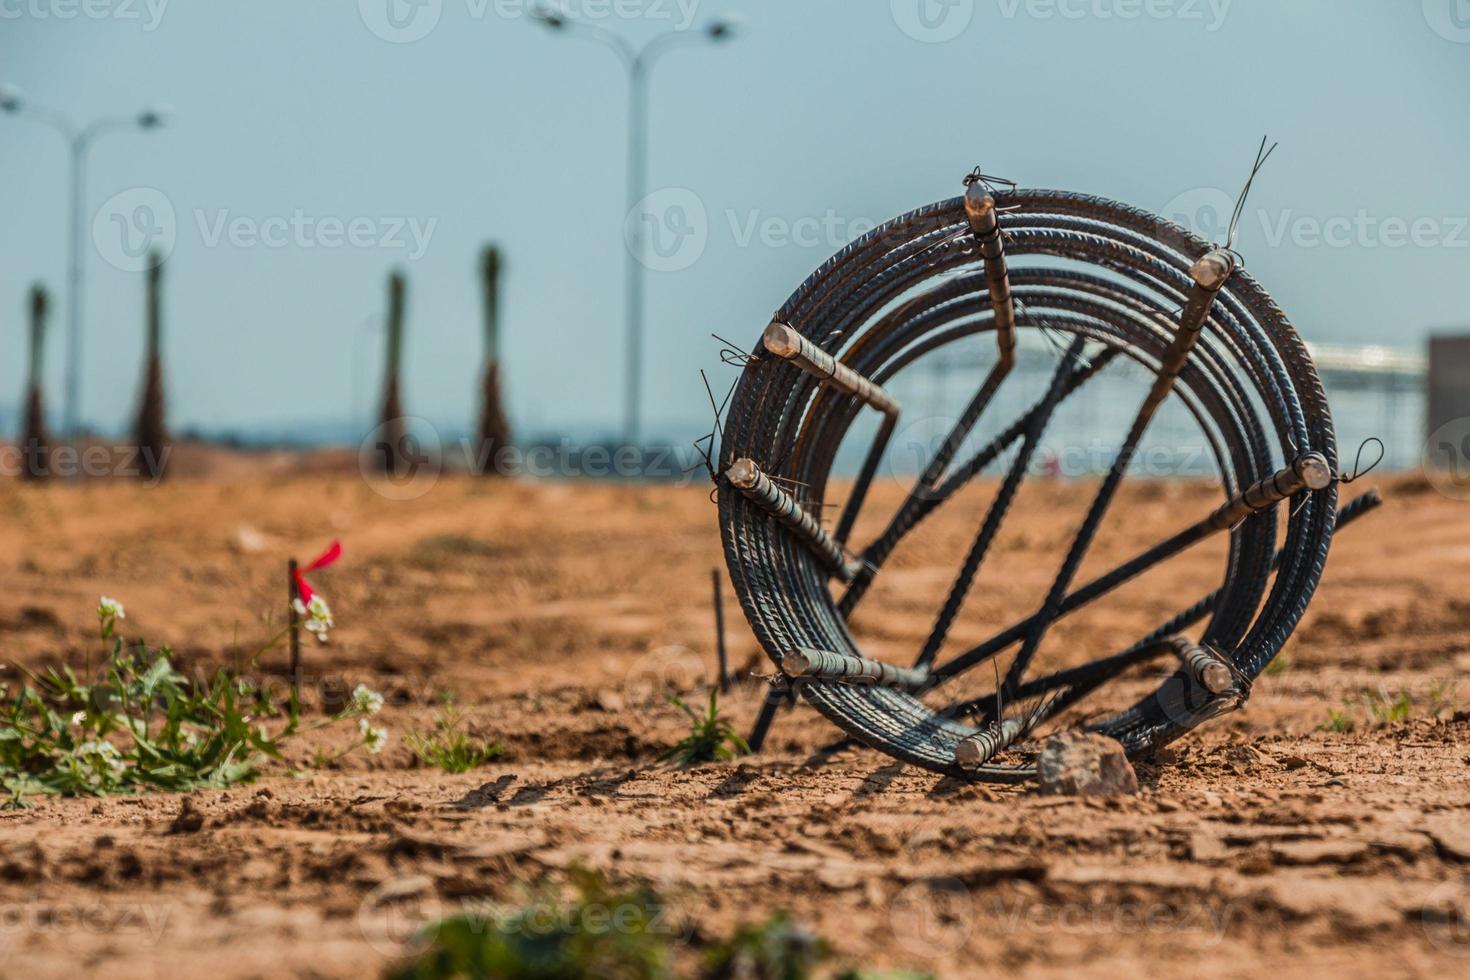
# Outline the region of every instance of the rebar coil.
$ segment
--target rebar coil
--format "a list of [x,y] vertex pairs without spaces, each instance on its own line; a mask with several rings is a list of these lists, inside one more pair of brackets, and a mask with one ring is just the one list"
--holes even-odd
[[[1188,270],[1213,246],[1167,219],[1099,197],[1048,190],[995,191],[1020,329],[1048,329],[1112,348],[1156,374],[1192,285]],[[841,250],[801,285],[774,317],[879,386],[917,358],[953,342],[982,343],[996,328],[978,243],[968,226],[962,198],[957,197],[899,216]],[[1226,500],[1307,451],[1319,452],[1337,472],[1337,447],[1326,395],[1304,345],[1270,295],[1242,268],[1224,285],[1174,390],[1200,426],[1217,464]],[[1226,655],[1251,680],[1273,659],[1301,619],[1322,574],[1334,526],[1336,481],[1307,495],[1289,511],[1280,571],[1270,579],[1278,527],[1275,509],[1251,516],[1231,532],[1221,594],[1199,641]],[[755,345],[732,397],[720,448],[720,471],[747,457],[785,484],[803,488],[802,502],[812,513],[821,515],[835,453],[864,404]],[[832,595],[829,569],[770,516],[726,484],[718,495],[722,538],[733,586],[756,636],[775,663],[789,649],[812,648],[863,657]],[[910,693],[816,680],[802,687],[806,700],[855,739],[903,761],[962,779],[1022,781],[1035,773],[1026,765],[962,770],[954,762],[955,745],[978,729],[938,714]],[[1090,728],[1118,739],[1133,756],[1177,738],[1193,724],[1169,708],[1168,680],[1156,692]]]

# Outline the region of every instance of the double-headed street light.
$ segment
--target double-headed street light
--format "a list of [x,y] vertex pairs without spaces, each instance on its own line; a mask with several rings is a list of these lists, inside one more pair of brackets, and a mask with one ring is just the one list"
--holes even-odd
[[[734,17],[715,18],[696,31],[676,31],[660,34],[639,47],[619,34],[600,25],[573,18],[556,6],[542,5],[532,9],[533,18],[550,30],[581,36],[614,50],[627,70],[629,89],[629,122],[627,192],[627,213],[630,217],[646,195],[648,148],[648,73],[657,57],[678,46],[695,43],[722,43],[735,37],[741,23]],[[641,221],[631,220],[626,265],[626,343],[624,445],[640,446],[641,398],[644,320],[645,236]]]
[[162,106],[145,109],[134,116],[105,117],[79,128],[65,115],[48,107],[30,102],[14,86],[0,85],[0,111],[28,118],[47,125],[61,133],[70,150],[71,175],[68,293],[68,327],[63,430],[68,440],[74,444],[80,425],[80,364],[82,340],[82,286],[84,270],[82,247],[85,229],[85,165],[88,148],[102,134],[124,130],[151,130],[163,126],[172,112],[168,107]]

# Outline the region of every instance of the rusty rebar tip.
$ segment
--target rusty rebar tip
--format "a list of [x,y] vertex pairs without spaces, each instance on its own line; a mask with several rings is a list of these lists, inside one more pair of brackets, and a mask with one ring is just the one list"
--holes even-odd
[[792,327],[779,321],[772,321],[765,330],[762,340],[763,344],[767,351],[778,357],[789,359],[794,357],[800,352],[800,335]]
[[760,471],[754,461],[748,458],[742,458],[735,461],[727,470],[725,475],[730,482],[738,488],[745,490],[754,488],[759,481]]
[[813,672],[812,659],[800,649],[793,649],[781,655],[781,668],[789,677],[801,677]]
[[1196,261],[1190,271],[1191,278],[1200,287],[1212,292],[1220,290],[1236,269],[1236,260],[1233,254],[1225,250],[1217,249],[1209,252]]
[[1222,662],[1217,661],[1205,665],[1200,672],[1199,679],[1205,688],[1213,694],[1222,695],[1231,691],[1234,686],[1234,679],[1228,667]]
[[1325,489],[1333,483],[1334,475],[1326,458],[1323,454],[1316,452],[1311,452],[1299,458],[1295,464],[1295,469],[1306,488],[1315,491]]
[[987,227],[993,224],[996,204],[994,199],[981,182],[971,183],[964,194],[964,205],[967,217],[972,228],[978,230],[982,227]]
[[956,744],[954,752],[956,764],[962,768],[968,770],[978,769],[985,761],[983,748],[979,742],[971,739],[963,739]]

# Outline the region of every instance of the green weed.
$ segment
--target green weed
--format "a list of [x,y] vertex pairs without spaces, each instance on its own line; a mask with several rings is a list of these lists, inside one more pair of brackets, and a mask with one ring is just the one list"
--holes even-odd
[[680,768],[717,761],[727,761],[750,753],[749,746],[728,721],[719,714],[717,702],[717,691],[711,690],[706,711],[702,714],[696,713],[678,696],[670,696],[669,701],[685,713],[691,724],[690,735],[662,754],[659,761],[672,761]]
[[466,730],[464,718],[450,700],[442,712],[435,712],[433,731],[413,731],[405,735],[404,742],[422,762],[452,774],[460,774],[478,767],[504,753],[504,745],[473,738]]
[[[284,743],[298,735],[351,717],[366,716],[383,702],[365,687],[343,713],[303,726],[294,700],[280,709],[242,679],[222,672],[205,682],[189,679],[172,668],[169,648],[153,649],[140,642],[129,646],[117,632],[118,621],[126,617],[121,603],[104,598],[98,610],[101,638],[106,654],[93,682],[85,684],[69,666],[39,674],[22,669],[27,681],[13,696],[0,685],[0,781],[12,807],[25,806],[28,795],[100,796],[150,791],[182,792],[204,787],[223,787],[254,780],[266,759],[282,760]],[[385,731],[373,728],[361,717],[364,745]]]

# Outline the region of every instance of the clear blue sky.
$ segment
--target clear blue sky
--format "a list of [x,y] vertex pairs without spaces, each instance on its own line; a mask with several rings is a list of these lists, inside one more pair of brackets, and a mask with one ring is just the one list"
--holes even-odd
[[[677,269],[650,277],[647,428],[683,436],[704,421],[696,368],[718,363],[711,331],[750,343],[788,293],[853,231],[960,190],[959,178],[975,164],[1030,186],[1086,190],[1157,210],[1178,207],[1209,220],[1209,207],[1238,188],[1262,133],[1283,144],[1257,184],[1239,247],[1308,339],[1418,346],[1430,330],[1470,324],[1470,111],[1470,1],[1442,0],[579,0],[572,9],[638,39],[731,11],[743,14],[747,30],[733,44],[671,51],[654,69],[652,187],[684,189],[705,213],[703,252],[675,254]],[[133,187],[162,194],[175,214],[176,239],[167,273],[167,350],[173,424],[220,428],[339,421],[367,412],[379,358],[370,318],[382,309],[386,272],[402,265],[410,277],[406,402],[411,412],[458,425],[473,417],[481,333],[475,253],[492,238],[506,251],[505,325],[512,411],[523,430],[616,431],[620,401],[625,85],[610,51],[535,27],[515,0],[249,0],[0,0],[0,78],[81,120],[171,102],[178,116],[164,132],[110,135],[96,146],[88,189],[92,211]],[[35,279],[61,292],[65,267],[65,154],[56,134],[33,123],[0,115],[0,399],[20,399],[25,292]],[[140,371],[142,276],[118,268],[89,240],[85,417],[109,428],[131,410]],[[61,297],[48,363],[53,411],[60,410]],[[320,221],[359,222],[359,244],[324,245],[335,229]],[[418,258],[408,228],[384,245],[400,218],[431,232]],[[395,22],[419,40],[392,42]],[[251,240],[253,227],[282,245]]]

